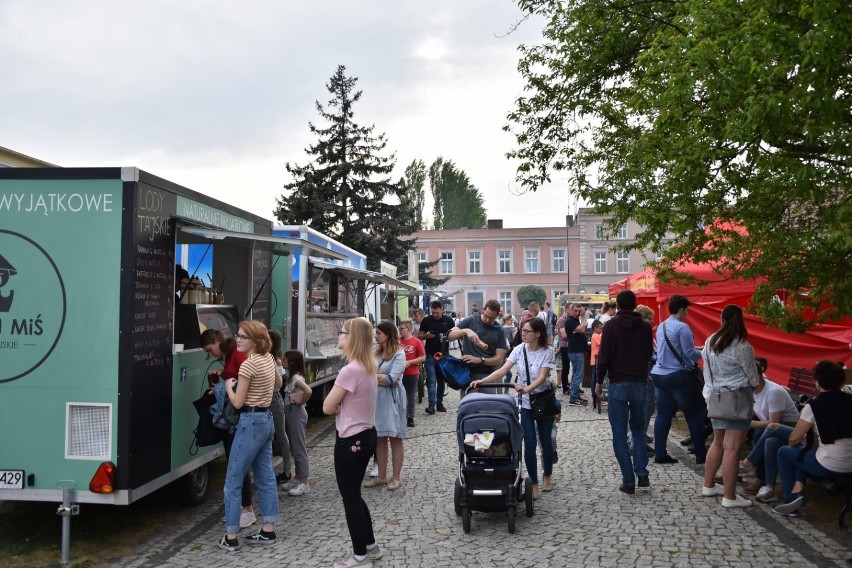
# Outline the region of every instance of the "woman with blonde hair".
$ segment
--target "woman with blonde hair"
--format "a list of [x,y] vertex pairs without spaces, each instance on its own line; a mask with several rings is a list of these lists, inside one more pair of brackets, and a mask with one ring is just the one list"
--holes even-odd
[[[389,492],[401,488],[401,473],[404,457],[403,440],[406,434],[406,398],[402,389],[402,377],[406,366],[405,352],[401,347],[397,327],[388,321],[381,321],[375,329],[376,346],[375,353],[378,370],[376,377],[378,388],[376,408],[377,453],[378,476],[364,483],[365,487],[371,488],[387,484]],[[393,452],[392,463],[392,477],[390,483],[387,482],[386,471],[388,459],[388,441]]]
[[375,422],[377,391],[376,373],[377,367],[373,352],[373,326],[367,318],[361,317],[347,320],[338,332],[338,344],[348,362],[339,372],[334,385],[323,403],[324,414],[335,415],[336,437],[334,452],[334,464],[336,479],[343,503],[346,521],[354,550],[334,562],[335,568],[342,568],[373,565],[371,561],[381,556],[381,551],[376,543],[369,508],[361,496],[361,483],[372,455],[376,450],[376,433]]
[[269,409],[272,402],[274,389],[280,388],[283,383],[274,358],[269,352],[272,345],[266,326],[258,321],[248,320],[240,323],[236,337],[236,348],[247,357],[239,369],[239,379],[229,378],[225,390],[234,408],[241,411],[227,467],[224,489],[224,501],[227,533],[219,540],[219,547],[231,553],[241,548],[236,535],[240,527],[240,497],[242,484],[249,467],[253,469],[262,520],[262,529],[246,538],[248,542],[254,544],[274,544],[276,537],[273,525],[279,521],[279,510],[275,476],[272,465],[272,441],[274,433],[274,421]]

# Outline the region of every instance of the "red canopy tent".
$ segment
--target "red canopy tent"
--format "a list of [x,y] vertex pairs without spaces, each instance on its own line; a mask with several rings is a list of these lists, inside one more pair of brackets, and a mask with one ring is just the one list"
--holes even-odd
[[[705,286],[660,282],[653,270],[645,269],[609,286],[609,294],[614,297],[619,291],[626,289],[636,293],[638,302],[652,307],[656,312],[656,324],[668,317],[668,300],[671,295],[678,294],[686,296],[692,303],[687,320],[693,331],[697,345],[703,345],[709,335],[719,328],[722,308],[731,303],[747,308],[755,288],[754,282],[720,276],[707,265],[687,264],[679,270],[709,283]],[[776,328],[771,328],[757,318],[746,314],[746,326],[756,355],[765,357],[769,362],[768,376],[780,384],[786,384],[792,367],[812,368],[817,361],[824,359],[842,361],[847,367],[852,366],[852,326],[847,322],[817,325],[802,335],[786,333]]]

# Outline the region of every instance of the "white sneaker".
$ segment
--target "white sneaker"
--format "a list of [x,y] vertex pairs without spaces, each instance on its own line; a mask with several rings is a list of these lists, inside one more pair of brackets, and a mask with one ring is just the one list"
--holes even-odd
[[310,493],[311,489],[309,485],[303,483],[299,483],[296,487],[288,491],[289,495],[294,496],[300,496],[305,494]]
[[736,508],[749,507],[753,505],[752,501],[744,498],[740,495],[736,495],[736,498],[732,500],[722,497],[722,506],[728,508]]
[[293,489],[297,487],[300,483],[297,479],[293,478],[283,484],[279,486],[282,491],[288,492]]
[[710,497],[722,495],[724,494],[724,487],[719,484],[715,484],[712,488],[702,487],[702,497]]
[[333,565],[334,568],[353,568],[357,567],[372,568],[372,560],[368,554],[363,560],[359,561],[356,559],[354,553],[350,553],[344,557],[336,560]]
[[372,560],[376,560],[381,558],[383,553],[380,547],[376,544],[373,549],[367,549],[367,556]]
[[375,461],[372,467],[369,472],[369,476],[372,477],[378,477],[379,473],[378,467]]
[[251,526],[256,523],[256,517],[253,511],[242,511],[240,515],[240,528],[242,529]]

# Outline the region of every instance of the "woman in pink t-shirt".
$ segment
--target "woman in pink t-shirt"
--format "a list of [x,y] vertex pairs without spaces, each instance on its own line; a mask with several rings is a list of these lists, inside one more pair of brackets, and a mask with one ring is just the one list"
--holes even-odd
[[348,362],[340,371],[330,392],[323,403],[323,413],[336,415],[336,439],[334,451],[334,464],[337,483],[342,498],[346,520],[354,551],[335,561],[334,567],[360,566],[368,556],[372,559],[380,558],[381,553],[374,536],[370,511],[361,496],[361,483],[370,460],[376,450],[377,436],[375,425],[375,416],[377,393],[376,373],[377,369],[372,347],[373,337],[373,327],[368,319],[361,317],[346,321],[338,334],[338,344]]

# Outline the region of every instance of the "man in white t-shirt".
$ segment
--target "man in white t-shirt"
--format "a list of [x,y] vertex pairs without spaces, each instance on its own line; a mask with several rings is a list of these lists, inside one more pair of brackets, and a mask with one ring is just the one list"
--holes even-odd
[[759,383],[754,392],[754,414],[757,420],[752,420],[751,426],[754,430],[754,445],[752,451],[741,464],[741,472],[747,474],[753,471],[757,480],[743,488],[747,493],[756,494],[756,500],[766,503],[774,502],[777,498],[776,491],[776,481],[778,473],[777,456],[778,448],[787,444],[789,437],[799,418],[799,413],[786,390],[781,386],[767,379],[765,373],[768,367],[767,359],[760,357],[755,357],[759,373]]

